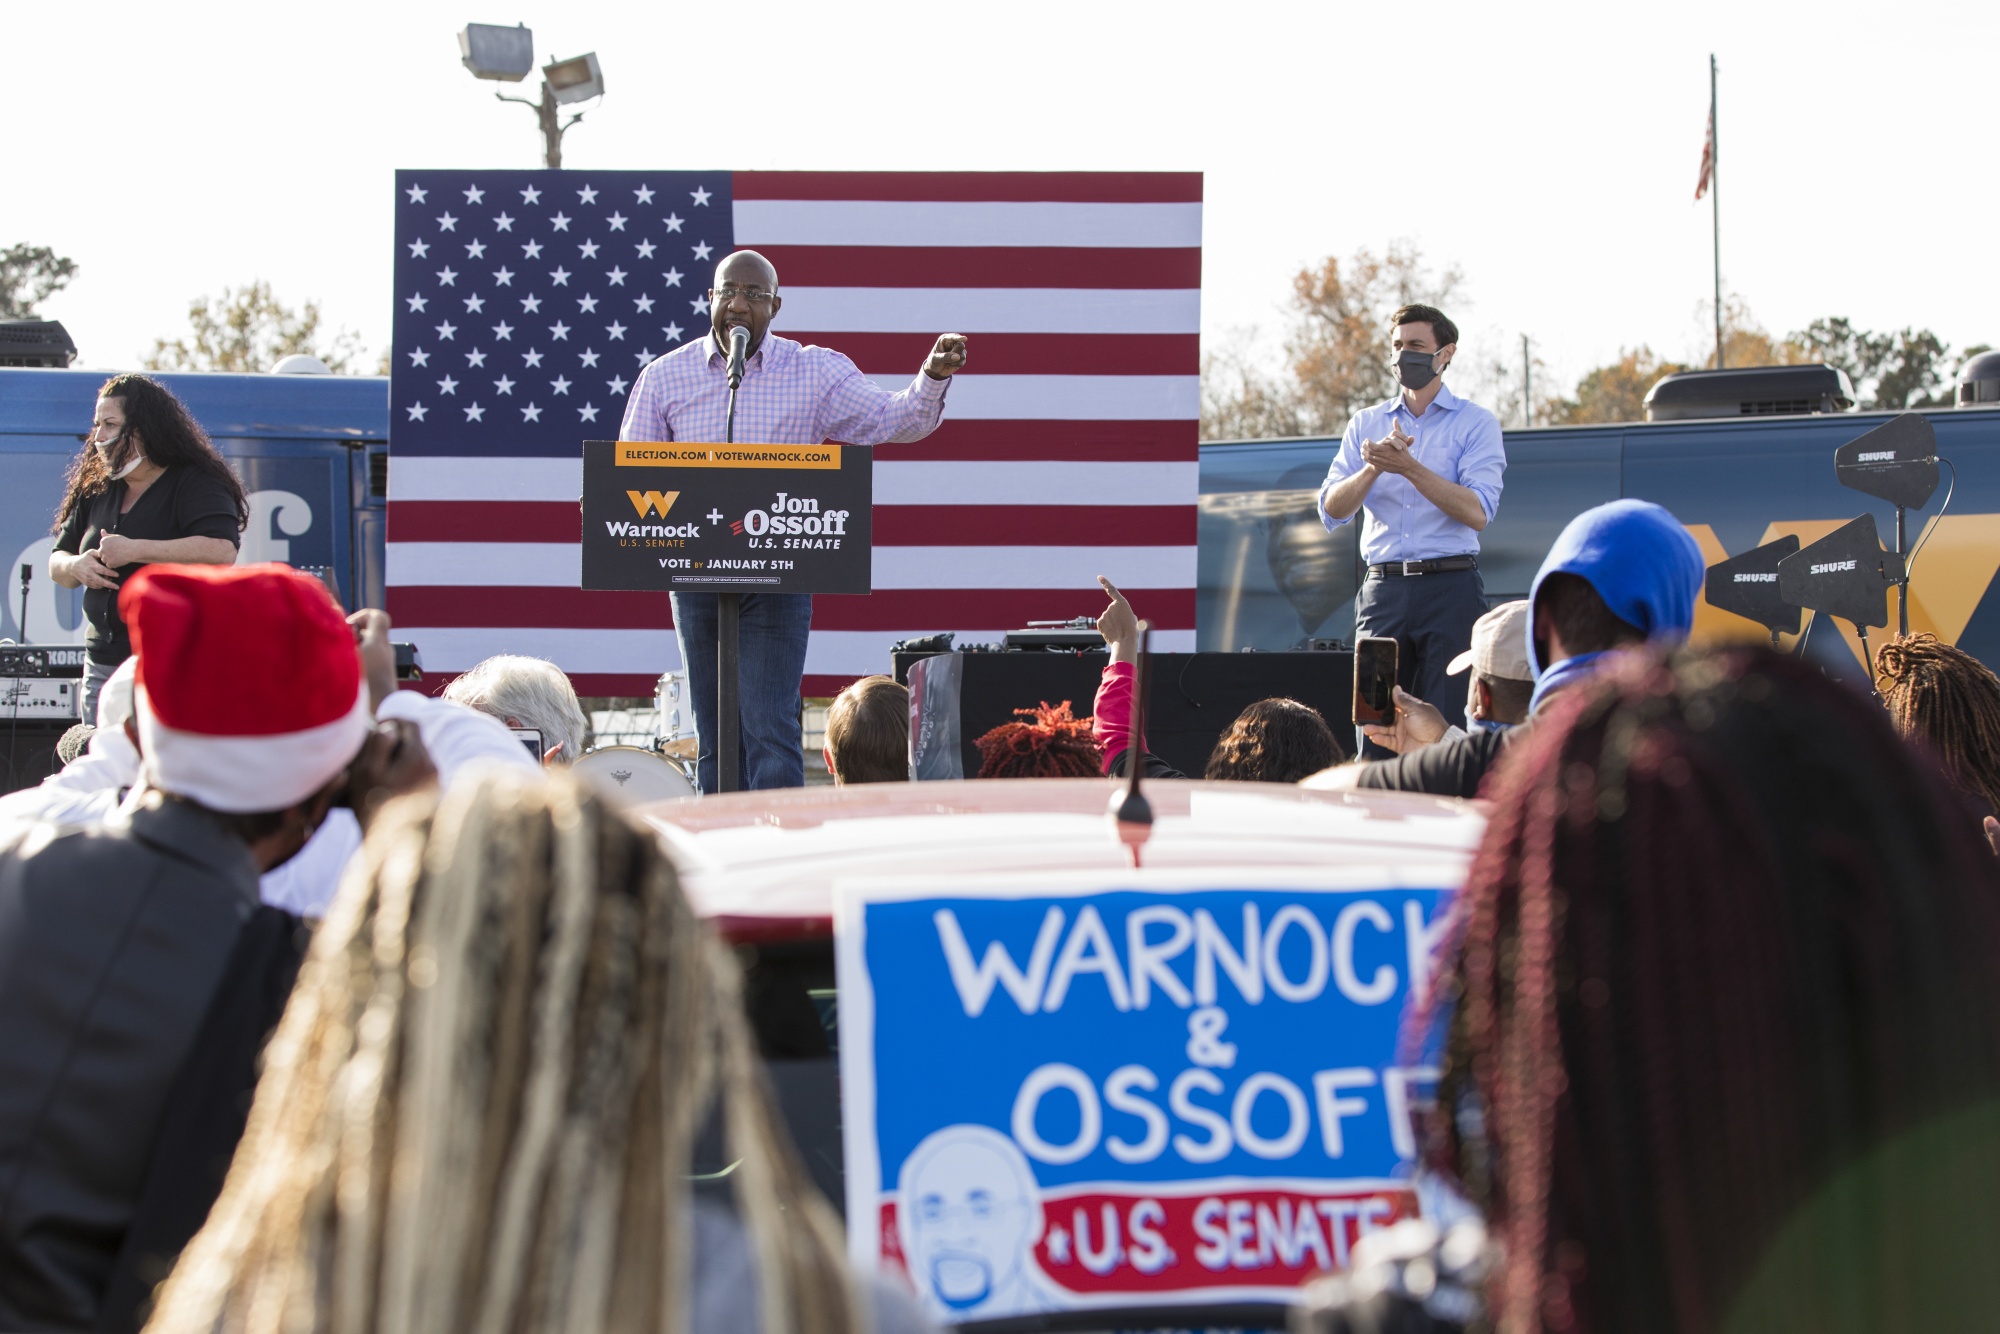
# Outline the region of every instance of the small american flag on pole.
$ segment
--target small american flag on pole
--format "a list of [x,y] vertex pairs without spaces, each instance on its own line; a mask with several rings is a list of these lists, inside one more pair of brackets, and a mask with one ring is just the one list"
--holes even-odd
[[952,386],[942,426],[925,441],[875,448],[874,595],[817,600],[804,691],[828,695],[860,675],[889,670],[891,643],[908,635],[953,630],[963,642],[991,641],[1030,620],[1096,615],[1105,603],[1093,576],[1108,575],[1156,626],[1155,647],[1191,651],[1195,637],[1201,175],[1166,173],[814,173],[699,171],[438,171],[398,172],[387,598],[400,637],[417,643],[427,669],[447,678],[498,652],[543,655],[565,669],[584,695],[642,695],[679,662],[667,594],[582,591],[580,540],[581,442],[616,434],[633,377],[648,361],[708,332],[707,290],[717,262],[734,248],[757,248],[777,265],[785,301],[775,332],[842,351],[881,384],[900,389],[916,374],[937,333],[969,335],[969,366]]
[[1694,198],[1697,203],[1702,199],[1710,187],[1715,163],[1715,107],[1712,99],[1710,115],[1708,119],[1697,188]]

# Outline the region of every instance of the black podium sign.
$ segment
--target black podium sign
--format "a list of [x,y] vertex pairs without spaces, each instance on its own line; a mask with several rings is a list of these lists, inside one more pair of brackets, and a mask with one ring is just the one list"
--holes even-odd
[[850,446],[666,443],[586,441],[584,448],[582,587],[591,590],[868,594],[871,590],[872,450]]

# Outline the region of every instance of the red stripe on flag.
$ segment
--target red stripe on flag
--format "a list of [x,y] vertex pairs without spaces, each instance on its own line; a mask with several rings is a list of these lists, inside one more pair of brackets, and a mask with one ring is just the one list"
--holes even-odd
[[731,181],[734,200],[868,200],[872,201],[1185,203],[1202,201],[1201,173],[1099,172],[1046,173],[1031,172],[735,172]]
[[764,245],[758,249],[776,266],[785,287],[969,288],[1186,289],[1200,286],[1202,252],[1197,248],[1069,248]]
[[[876,506],[873,511],[875,546],[976,546],[1045,545],[1102,547],[1192,545],[1197,541],[1194,506],[1050,505],[1028,506]],[[396,502],[390,506],[388,538],[395,542],[471,542],[574,543],[580,541],[579,511],[575,502],[424,502]]]
[[[658,676],[642,674],[569,673],[569,679],[577,694],[584,699],[603,698],[631,698],[652,699]],[[861,677],[854,675],[808,675],[802,678],[801,695],[806,698],[832,698]],[[434,696],[440,694],[460,673],[427,672],[420,688],[422,692]],[[1079,701],[1077,707],[1088,707]],[[882,674],[887,674],[887,663]]]
[[938,429],[921,441],[876,446],[876,459],[884,461],[963,461],[1192,462],[1198,459],[1198,421],[952,420],[948,415]]
[[[396,586],[387,590],[388,609],[399,628],[492,628],[502,636],[507,626],[564,629],[664,629],[672,626],[668,594],[593,591],[534,587]],[[1079,570],[1079,588],[1047,590],[881,590],[869,596],[825,596],[815,599],[813,626],[817,630],[856,630],[916,633],[963,628],[1018,628],[1035,619],[1065,619],[1102,613],[1106,598],[1091,580],[1095,571]],[[1138,611],[1161,629],[1195,629],[1195,589],[1188,588],[1124,590]]]
[[[1200,367],[1199,334],[1080,335],[1076,334],[996,334],[960,329],[970,340],[970,373],[1064,375],[1198,375]],[[936,343],[934,333],[858,333],[787,331],[786,336],[808,344],[820,344],[845,354],[868,374],[916,373]]]

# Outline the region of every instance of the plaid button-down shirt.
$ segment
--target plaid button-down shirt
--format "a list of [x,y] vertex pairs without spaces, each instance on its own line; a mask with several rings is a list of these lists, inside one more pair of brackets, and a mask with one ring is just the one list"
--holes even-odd
[[[920,370],[908,387],[893,393],[868,380],[847,356],[824,347],[803,345],[768,332],[748,361],[737,399],[735,440],[755,444],[818,444],[829,440],[859,445],[920,440],[939,425],[950,380],[936,381]],[[649,363],[634,384],[619,434],[626,441],[723,441],[728,396],[727,359],[711,333]]]

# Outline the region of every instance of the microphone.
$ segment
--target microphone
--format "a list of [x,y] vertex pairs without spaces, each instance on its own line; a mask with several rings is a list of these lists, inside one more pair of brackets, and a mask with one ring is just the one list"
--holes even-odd
[[744,376],[750,337],[748,329],[740,324],[729,327],[728,385],[733,391],[739,387]]

